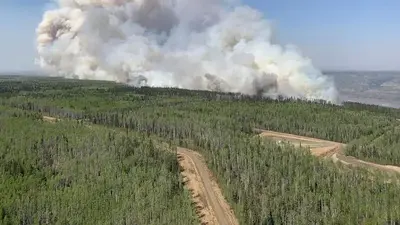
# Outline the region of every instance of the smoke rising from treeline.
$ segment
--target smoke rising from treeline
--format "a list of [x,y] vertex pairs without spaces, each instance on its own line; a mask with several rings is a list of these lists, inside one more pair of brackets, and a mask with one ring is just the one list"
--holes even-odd
[[311,61],[300,54],[295,48],[281,46],[271,42],[272,31],[269,23],[260,12],[242,4],[218,0],[58,0],[56,9],[46,11],[37,29],[37,49],[39,54],[38,63],[52,74],[71,78],[105,80],[126,83],[137,86],[141,85],[236,92],[247,94],[261,94],[267,96],[279,95],[311,99],[321,99],[337,102],[337,92],[333,82],[313,66]]

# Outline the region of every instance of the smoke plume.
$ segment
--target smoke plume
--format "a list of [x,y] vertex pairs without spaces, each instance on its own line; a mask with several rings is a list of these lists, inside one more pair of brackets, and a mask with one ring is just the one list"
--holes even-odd
[[138,86],[142,85],[164,87],[176,87],[190,89],[213,90],[228,92],[240,92],[245,94],[270,96],[279,95],[310,99],[322,99],[333,102],[337,102],[337,92],[333,82],[314,68],[310,60],[302,56],[295,48],[283,47],[272,42],[270,24],[263,17],[261,13],[247,6],[227,0],[58,0],[56,9],[47,11],[37,29],[37,49],[39,54],[38,63],[52,74],[69,78],[108,80]]

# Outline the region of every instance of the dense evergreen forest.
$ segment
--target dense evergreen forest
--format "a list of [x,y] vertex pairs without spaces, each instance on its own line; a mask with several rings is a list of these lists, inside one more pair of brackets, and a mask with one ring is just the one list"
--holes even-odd
[[191,206],[189,195],[183,188],[175,155],[168,146],[143,134],[116,132],[105,128],[94,126],[88,127],[76,122],[66,121],[51,124],[41,120],[39,114],[2,107],[0,118],[0,218],[1,224],[140,224],[196,224],[197,220]]
[[[345,153],[366,160],[385,164],[400,165],[399,136],[400,110],[348,102],[340,106],[321,101],[313,102],[290,99],[267,99],[236,94],[183,90],[168,88],[135,88],[109,82],[68,80],[57,78],[4,78],[0,80],[1,128],[0,164],[1,178],[1,221],[5,224],[104,224],[198,224],[187,192],[182,185],[175,153],[167,152],[178,146],[189,147],[203,153],[241,224],[384,224],[400,220],[400,188],[396,182],[388,183],[385,175],[348,167],[312,157],[306,149],[296,150],[292,145],[279,145],[269,140],[254,138],[253,127],[349,143]],[[48,123],[41,120],[43,115],[62,118],[62,122]]]

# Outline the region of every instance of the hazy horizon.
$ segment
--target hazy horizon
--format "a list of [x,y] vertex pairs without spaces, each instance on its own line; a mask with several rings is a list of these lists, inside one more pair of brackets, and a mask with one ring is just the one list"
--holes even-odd
[[[314,68],[306,59],[311,59],[313,65],[324,74],[334,77],[335,85],[339,91],[340,97],[360,99],[377,102],[381,104],[394,104],[400,106],[396,96],[400,93],[395,86],[400,86],[400,81],[393,77],[388,78],[388,73],[400,74],[400,43],[400,32],[393,21],[400,20],[400,16],[396,13],[400,8],[400,2],[388,0],[384,5],[372,0],[349,2],[342,0],[334,2],[322,1],[318,2],[307,0],[300,3],[272,0],[264,3],[254,0],[242,2],[261,12],[272,28],[268,25],[259,28],[254,33],[272,33],[273,43],[285,44],[292,44],[300,51],[302,59],[296,58],[286,58],[286,64],[282,63],[278,66],[281,71],[296,71],[297,80],[304,80],[309,86],[318,85],[314,82],[324,80],[313,76]],[[4,31],[0,39],[0,74],[7,75],[46,75],[47,73],[33,63],[37,54],[35,44],[35,29],[42,20],[42,15],[49,7],[49,0],[5,0],[0,3],[0,12],[4,18],[0,23],[0,28]],[[64,61],[62,69],[68,64],[71,74],[77,74],[73,68],[90,68],[83,64],[78,66],[75,62],[71,63]],[[100,73],[102,78],[108,75],[107,79],[123,76],[117,70]],[[213,75],[224,77],[233,81],[237,79],[227,75],[226,70],[217,72]],[[56,50],[55,55],[51,56],[51,52],[42,52],[41,57],[50,55],[49,61],[57,60],[59,56]],[[46,47],[53,46],[60,52],[65,52],[65,42],[61,45],[57,45],[53,42]],[[67,48],[72,52],[81,58],[85,58],[85,53],[78,49]],[[262,45],[262,57],[270,54],[273,49],[268,49],[268,45]],[[190,76],[197,72],[205,74],[202,70],[194,69],[181,77]],[[381,87],[376,85],[383,80],[388,83],[391,78],[393,82],[388,86]],[[95,71],[80,71],[79,76],[83,78]],[[328,89],[321,82],[316,95]],[[119,54],[112,54],[109,50],[107,54],[117,62]],[[133,48],[138,48],[135,42],[125,43]],[[240,68],[232,64],[228,66],[232,71]],[[258,60],[258,68],[263,67],[263,60]],[[182,68],[189,64],[182,61],[182,65],[174,67]],[[249,11],[249,18],[256,13]],[[282,68],[294,64],[294,68]],[[213,63],[224,62],[213,59]],[[166,58],[172,56],[166,51]],[[240,74],[245,77],[253,74],[246,74]],[[276,72],[278,76],[287,76]],[[42,36],[42,40],[46,40],[46,36]],[[264,61],[268,64],[268,56]],[[93,34],[92,39],[98,37]],[[293,82],[294,86],[300,82]],[[164,80],[169,78],[161,76]],[[248,51],[253,51],[247,46]],[[100,63],[103,59],[97,59]],[[47,32],[48,28],[43,29]]]
[[[400,70],[400,43],[400,31],[394,21],[400,21],[400,2],[393,0],[385,1],[385,4],[372,0],[348,2],[343,0],[335,1],[314,1],[308,0],[300,2],[271,0],[266,2],[262,2],[254,0],[242,1],[263,13],[265,18],[271,22],[275,30],[276,39],[283,44],[293,44],[299,48],[304,55],[312,60],[316,67],[323,71],[331,70],[342,71],[354,70],[365,71],[385,71]],[[39,69],[33,64],[36,55],[35,42],[35,30],[42,18],[43,12],[48,8],[51,1],[45,0],[2,0],[0,4],[0,12],[3,18],[0,22],[0,28],[4,31],[0,38],[0,72],[19,71],[29,71]]]
[[[348,101],[385,106],[388,107],[400,108],[400,71],[327,71],[323,73],[333,78],[336,86],[339,92],[340,101]],[[30,74],[24,74],[27,76],[40,76],[45,77],[42,73],[32,73]],[[12,74],[0,73],[0,76],[13,75],[24,75],[16,72]],[[380,76],[376,76],[376,73],[380,73]]]
[[[325,70],[321,69],[321,71],[323,74],[332,73],[400,73],[400,69],[398,70],[355,70],[357,69],[351,70],[344,70],[346,69],[340,70],[341,69],[333,70]],[[0,71],[0,76],[3,75],[28,75],[33,73],[37,74],[36,73],[45,75],[46,72],[39,68],[31,70],[14,70],[4,71]]]

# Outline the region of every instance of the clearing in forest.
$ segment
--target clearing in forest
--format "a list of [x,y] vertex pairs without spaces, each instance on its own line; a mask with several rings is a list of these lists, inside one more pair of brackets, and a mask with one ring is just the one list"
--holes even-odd
[[359,167],[379,169],[379,170],[389,172],[395,172],[400,173],[400,167],[388,165],[382,165],[370,162],[363,161],[350,156],[346,156],[343,151],[343,150],[346,145],[341,143],[329,141],[325,140],[290,134],[258,129],[255,129],[255,131],[260,133],[259,136],[264,137],[270,138],[277,141],[286,141],[296,146],[300,146],[310,148],[311,154],[317,156],[317,157],[332,158],[335,162],[339,161],[346,165],[354,166]]

